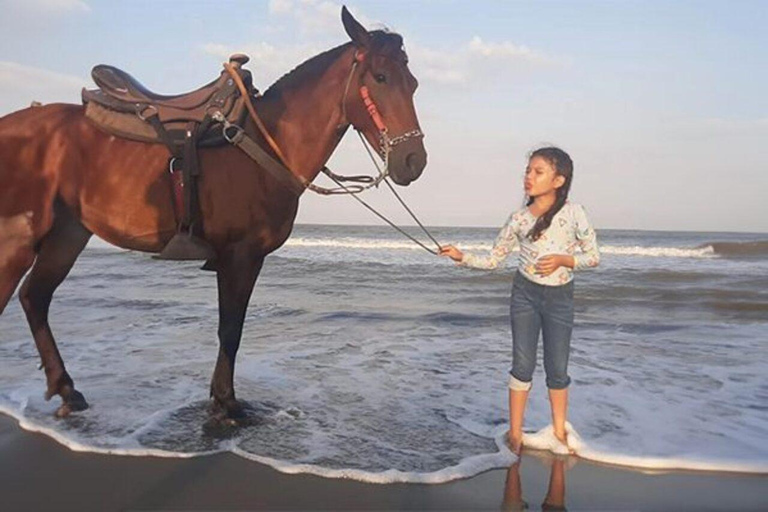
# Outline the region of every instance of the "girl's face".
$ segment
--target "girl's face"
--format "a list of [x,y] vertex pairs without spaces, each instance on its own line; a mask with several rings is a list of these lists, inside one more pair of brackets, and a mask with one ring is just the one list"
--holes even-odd
[[525,172],[524,185],[526,194],[531,197],[535,197],[540,195],[555,194],[556,190],[565,183],[565,178],[557,174],[555,169],[550,162],[543,158],[535,155],[529,162]]

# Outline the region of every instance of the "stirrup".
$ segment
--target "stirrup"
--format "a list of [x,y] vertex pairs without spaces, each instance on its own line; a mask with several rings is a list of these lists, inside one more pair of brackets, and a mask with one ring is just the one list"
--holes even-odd
[[164,248],[160,254],[153,256],[154,259],[163,260],[209,260],[215,258],[215,252],[209,243],[197,236],[190,233],[182,232],[177,232]]

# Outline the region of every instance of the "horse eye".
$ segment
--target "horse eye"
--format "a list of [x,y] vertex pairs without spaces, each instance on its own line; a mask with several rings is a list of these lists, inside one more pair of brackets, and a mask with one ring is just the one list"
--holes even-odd
[[386,83],[386,76],[382,74],[378,73],[376,74],[374,74],[374,78],[377,83]]

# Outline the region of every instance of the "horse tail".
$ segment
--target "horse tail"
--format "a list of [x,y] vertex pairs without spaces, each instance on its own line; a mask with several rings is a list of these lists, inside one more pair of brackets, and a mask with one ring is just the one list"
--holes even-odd
[[39,243],[51,228],[54,218],[54,203],[58,186],[58,171],[51,151],[60,151],[61,144],[51,139],[67,129],[68,116],[74,117],[74,105],[53,104],[44,106],[24,109],[0,118],[0,314],[4,310],[22,278],[31,267],[35,260]]

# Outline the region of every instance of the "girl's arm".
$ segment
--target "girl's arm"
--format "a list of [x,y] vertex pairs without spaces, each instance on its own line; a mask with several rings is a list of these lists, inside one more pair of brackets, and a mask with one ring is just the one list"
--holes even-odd
[[583,253],[578,255],[573,255],[574,264],[572,269],[576,270],[597,267],[600,261],[600,255],[595,231],[589,221],[585,210],[582,205],[575,205],[574,211],[576,239]]
[[481,269],[496,269],[503,263],[512,251],[517,243],[517,239],[515,231],[516,225],[513,221],[514,217],[514,213],[509,217],[497,236],[489,255],[485,256],[464,253],[462,258],[457,265]]

